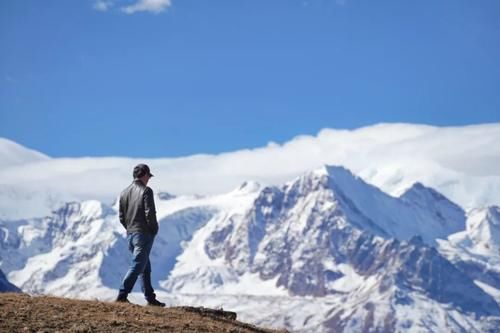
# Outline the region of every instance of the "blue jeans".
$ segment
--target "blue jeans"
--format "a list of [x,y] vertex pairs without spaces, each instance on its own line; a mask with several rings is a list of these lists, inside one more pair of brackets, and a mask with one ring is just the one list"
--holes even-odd
[[132,260],[128,271],[123,281],[119,291],[119,297],[126,297],[132,290],[138,277],[140,277],[141,285],[142,290],[145,296],[146,300],[150,301],[156,298],[151,282],[151,266],[149,256],[154,240],[154,235],[146,233],[134,232],[127,234],[127,238],[129,249],[132,253]]

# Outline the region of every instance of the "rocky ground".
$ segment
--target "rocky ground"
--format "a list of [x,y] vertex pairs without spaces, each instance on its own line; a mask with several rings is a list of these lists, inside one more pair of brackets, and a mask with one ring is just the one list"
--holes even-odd
[[184,308],[177,307],[169,308],[157,308],[127,304],[110,303],[94,301],[85,301],[43,296],[30,296],[25,294],[9,293],[0,293],[0,332],[121,332],[214,332],[248,333],[252,332],[273,333],[285,333],[285,330],[266,329],[247,324],[231,319],[231,313],[222,313],[208,309]]

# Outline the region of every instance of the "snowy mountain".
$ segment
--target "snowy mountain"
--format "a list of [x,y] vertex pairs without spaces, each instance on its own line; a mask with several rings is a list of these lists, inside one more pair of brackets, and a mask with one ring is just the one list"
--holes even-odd
[[0,269],[0,292],[20,292],[21,290],[17,287],[8,281],[3,272]]
[[[11,219],[42,216],[50,212],[50,208],[60,205],[64,202],[59,194],[55,191],[40,190],[35,188],[32,183],[23,185],[23,181],[15,181],[10,183],[8,179],[13,177],[12,173],[17,169],[24,169],[26,166],[39,163],[50,162],[50,158],[42,153],[29,149],[14,142],[0,137],[0,174],[4,173],[4,177],[0,177],[0,219]],[[68,199],[67,195],[64,199]]]
[[[433,248],[436,238],[443,238],[465,228],[465,212],[432,189],[416,184],[400,198],[391,197],[351,174],[348,170],[340,167],[326,167],[308,173],[281,187],[265,187],[246,213],[229,215],[211,221],[194,235],[193,240],[180,256],[168,279],[161,285],[170,292],[192,294],[207,292],[253,294],[259,293],[280,297],[287,294],[302,297],[315,296],[316,308],[324,308],[326,299],[331,304],[328,311],[308,315],[298,314],[305,322],[295,324],[305,331],[392,331],[432,329],[439,330],[489,331],[499,323],[500,308],[492,296],[485,292]],[[428,320],[428,308],[442,314],[442,321]],[[285,316],[273,313],[274,321],[287,323]],[[418,309],[409,320],[407,307]],[[484,318],[483,324],[475,320],[477,315]],[[449,309],[460,309],[456,314]]]
[[[44,293],[81,298],[91,298],[97,295],[110,295],[110,288],[115,289],[119,285],[128,266],[128,248],[125,237],[125,231],[118,221],[116,206],[111,207],[94,200],[80,202],[73,202],[65,204],[49,216],[42,218],[8,221],[0,220],[0,249],[0,266],[8,275],[11,280],[30,293]],[[165,277],[175,264],[176,258],[183,250],[184,243],[192,238],[193,232],[200,228],[218,212],[224,209],[228,211],[239,211],[251,194],[246,186],[225,195],[210,197],[178,197],[174,199],[162,193],[157,194],[156,201],[161,228],[152,251],[153,264],[156,268],[153,275],[158,280]]]
[[485,208],[475,209],[469,212],[468,215],[465,230],[449,236],[446,240],[440,240],[438,250],[446,257],[464,274],[474,280],[476,284],[496,298],[497,302],[500,302],[500,208],[495,206]]
[[117,256],[113,261],[113,266],[109,267],[106,262],[107,254],[120,242],[125,246],[123,238],[120,234],[122,227],[117,225],[114,220],[115,214],[110,208],[96,201],[90,201],[81,203],[68,203],[48,217],[26,220],[0,222],[0,237],[2,241],[1,268],[8,273],[8,277],[25,291],[32,293],[63,295],[71,297],[81,297],[87,295],[81,293],[96,293],[102,285],[114,275],[122,273],[123,269],[116,272],[115,267],[126,267],[127,261],[126,257]]
[[0,168],[4,168],[18,166],[30,163],[42,161],[47,161],[51,158],[43,154],[34,150],[29,149],[10,140],[4,138],[0,138]]
[[[262,190],[250,209],[243,214],[229,214],[213,220],[201,231],[194,236],[193,247],[188,247],[178,259],[178,263],[172,272],[170,280],[163,284],[166,289],[186,293],[204,290],[212,283],[213,287],[226,280],[232,281],[242,274],[258,274],[264,280],[277,279],[277,286],[283,286],[294,294],[321,296],[338,291],[328,281],[342,275],[341,271],[330,271],[326,268],[342,261],[342,255],[336,254],[356,232],[366,232],[387,239],[408,240],[419,234],[429,245],[435,245],[435,238],[445,238],[451,234],[464,229],[465,223],[464,213],[459,207],[443,198],[442,202],[433,202],[430,207],[411,205],[408,198],[394,198],[371,186],[341,167],[325,167],[308,173],[281,187],[267,187]],[[207,264],[204,269],[189,264],[192,258],[202,258]],[[424,197],[436,195],[433,191],[419,186],[418,193]],[[186,284],[186,281],[196,281],[197,285]],[[205,244],[203,249],[196,244]]]
[[[246,182],[231,192],[213,196],[174,196],[160,191],[156,199],[160,229],[152,253],[153,279],[159,295],[170,303],[230,307],[241,314],[241,318],[261,325],[280,326],[303,332],[424,331],[493,332],[500,323],[500,310],[495,293],[498,263],[491,259],[498,246],[498,211],[495,207],[466,214],[461,208],[436,191],[417,182],[399,197],[392,197],[343,168],[327,166],[305,173],[284,185],[264,187],[254,182]],[[112,299],[128,266],[129,256],[123,228],[117,220],[116,207],[93,200],[67,203],[47,217],[0,221],[0,267],[11,281],[29,293],[43,293],[80,298]],[[464,270],[465,255],[489,259],[473,274]],[[268,310],[262,315],[262,306]]]

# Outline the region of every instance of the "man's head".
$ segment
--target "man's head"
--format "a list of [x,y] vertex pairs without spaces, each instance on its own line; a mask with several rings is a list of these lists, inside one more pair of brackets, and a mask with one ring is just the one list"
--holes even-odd
[[153,174],[151,174],[150,169],[146,164],[139,164],[134,167],[133,174],[134,179],[138,179],[140,180],[146,185],[151,177],[153,177]]

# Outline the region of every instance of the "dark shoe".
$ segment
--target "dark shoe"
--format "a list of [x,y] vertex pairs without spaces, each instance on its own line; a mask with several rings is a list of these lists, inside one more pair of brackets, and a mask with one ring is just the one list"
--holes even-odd
[[118,296],[115,301],[115,302],[124,303],[129,303],[131,302],[127,299],[126,295],[125,297],[121,296]]
[[155,299],[147,302],[148,306],[154,306],[161,307],[165,307],[166,304],[159,301]]

